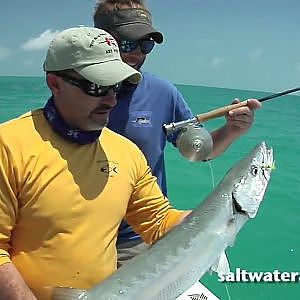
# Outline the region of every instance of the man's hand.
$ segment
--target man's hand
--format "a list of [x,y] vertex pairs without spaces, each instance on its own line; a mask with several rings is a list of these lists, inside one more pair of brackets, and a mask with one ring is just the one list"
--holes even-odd
[[[226,130],[229,135],[239,136],[246,133],[252,125],[254,120],[254,110],[260,108],[261,104],[258,100],[254,99],[250,99],[248,100],[247,101],[247,106],[245,106],[231,110],[225,115],[227,122],[225,126],[226,126]],[[239,99],[235,99],[232,104],[239,103]]]
[[[225,116],[227,121],[225,125],[211,133],[213,140],[214,146],[209,158],[214,158],[218,156],[222,153],[238,138],[243,134],[247,132],[252,125],[254,120],[254,110],[260,108],[261,104],[258,100],[254,99],[248,99],[247,102],[247,106],[243,106],[232,110],[228,112]],[[235,99],[233,104],[241,102],[237,99]]]

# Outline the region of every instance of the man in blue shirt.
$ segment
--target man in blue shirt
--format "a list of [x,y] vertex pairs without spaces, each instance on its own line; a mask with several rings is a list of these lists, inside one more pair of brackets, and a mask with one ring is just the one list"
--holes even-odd
[[[176,133],[166,136],[163,130],[163,125],[188,119],[194,116],[180,92],[170,82],[150,73],[142,71],[143,80],[137,85],[133,85],[125,81],[117,96],[118,102],[115,108],[111,111],[108,127],[118,133],[125,136],[137,144],[144,154],[164,194],[167,195],[166,176],[164,158],[164,152],[167,140],[176,146]],[[111,33],[118,42],[123,61],[140,71],[146,57],[151,51],[156,43],[161,44],[164,36],[152,26],[151,15],[142,0],[99,0],[94,15],[94,25]],[[214,146],[209,158],[213,158],[222,153],[236,138],[247,132],[253,121],[253,109],[260,108],[260,103],[253,99],[248,101],[248,106],[231,111],[226,117],[227,121],[223,127],[211,133]],[[120,229],[118,240],[119,263],[129,259],[145,248],[140,237],[124,222]]]

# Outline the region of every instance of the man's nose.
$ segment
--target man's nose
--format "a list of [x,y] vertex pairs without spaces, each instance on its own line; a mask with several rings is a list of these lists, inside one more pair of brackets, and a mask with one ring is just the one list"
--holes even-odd
[[110,89],[106,95],[101,97],[101,102],[102,104],[106,104],[112,107],[116,106],[117,102],[116,93],[113,89]]

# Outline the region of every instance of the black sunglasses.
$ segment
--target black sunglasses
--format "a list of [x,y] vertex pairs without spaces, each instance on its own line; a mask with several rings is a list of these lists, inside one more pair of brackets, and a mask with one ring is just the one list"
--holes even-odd
[[75,78],[69,75],[62,73],[56,73],[54,74],[60,77],[66,82],[79,88],[86,94],[90,96],[98,97],[102,96],[106,96],[111,89],[115,93],[117,93],[120,88],[121,83],[116,83],[118,84],[108,86],[104,86],[98,85],[88,80]]
[[154,40],[148,39],[143,39],[135,41],[121,40],[118,42],[119,46],[121,52],[126,53],[128,53],[134,50],[139,46],[140,46],[141,52],[144,54],[149,54],[152,50],[153,49],[155,44]]

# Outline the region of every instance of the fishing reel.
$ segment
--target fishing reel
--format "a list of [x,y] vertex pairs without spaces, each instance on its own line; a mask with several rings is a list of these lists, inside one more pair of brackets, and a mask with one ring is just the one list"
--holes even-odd
[[202,125],[190,123],[184,126],[179,129],[180,131],[176,140],[176,144],[181,154],[189,160],[194,162],[197,161],[203,161],[207,159],[213,148],[213,142],[212,138],[210,134]]

